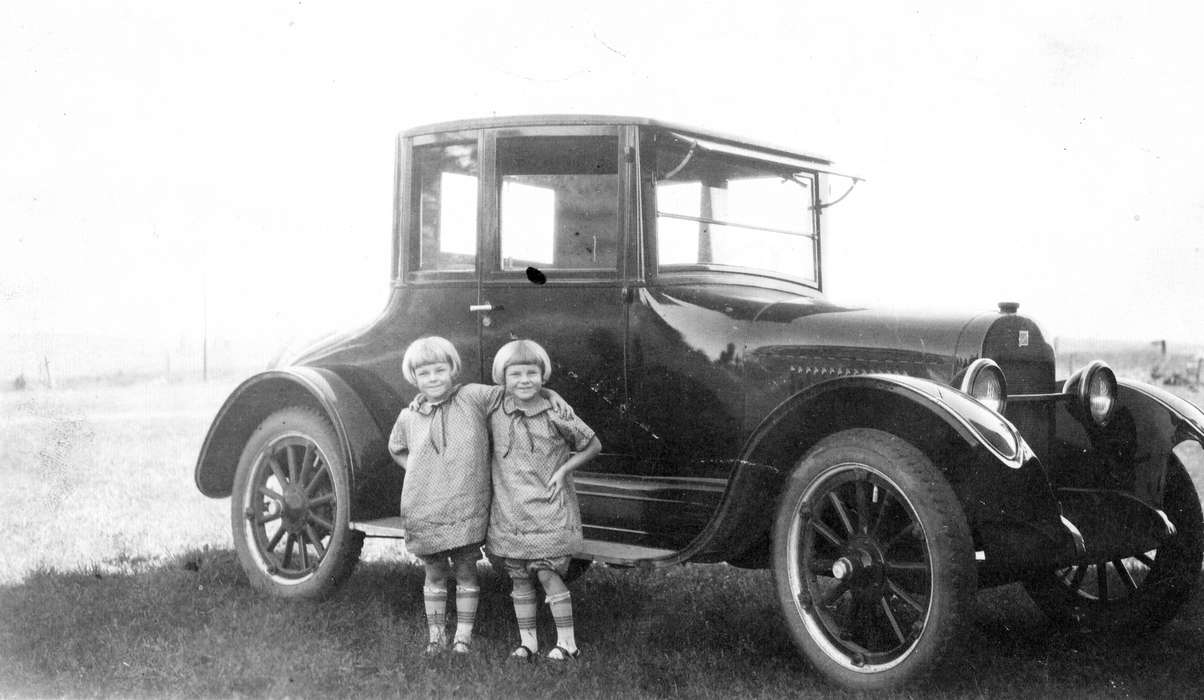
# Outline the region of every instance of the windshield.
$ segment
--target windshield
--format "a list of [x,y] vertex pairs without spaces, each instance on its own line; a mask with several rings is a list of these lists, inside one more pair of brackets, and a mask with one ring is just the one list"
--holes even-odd
[[661,271],[690,268],[735,269],[772,274],[814,284],[818,283],[817,239],[815,233],[815,174],[769,159],[759,160],[752,150],[735,154],[708,149],[705,143],[661,131],[654,136],[653,174],[658,265]]

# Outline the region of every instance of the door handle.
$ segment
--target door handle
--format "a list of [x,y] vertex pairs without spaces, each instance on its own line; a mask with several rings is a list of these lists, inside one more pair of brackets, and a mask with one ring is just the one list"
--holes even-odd
[[473,304],[469,306],[469,310],[475,312],[485,312],[494,310],[494,307],[491,303],[487,302],[482,304]]

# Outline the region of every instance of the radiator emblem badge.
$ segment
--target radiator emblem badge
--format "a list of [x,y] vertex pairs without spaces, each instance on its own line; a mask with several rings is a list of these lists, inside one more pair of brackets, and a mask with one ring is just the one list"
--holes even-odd
[[1029,330],[1020,330],[1018,336],[1018,347],[1027,347],[1029,344]]

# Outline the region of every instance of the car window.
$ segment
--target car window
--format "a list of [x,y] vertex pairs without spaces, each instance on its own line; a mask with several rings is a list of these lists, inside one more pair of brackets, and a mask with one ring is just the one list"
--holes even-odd
[[579,270],[616,268],[621,219],[619,209],[618,145],[616,136],[544,136],[540,137],[508,137],[498,139],[498,160],[500,223],[499,269],[506,271],[526,268]]
[[657,144],[655,185],[657,252],[660,269],[696,266],[761,270],[812,282],[817,278],[817,253],[814,216],[814,175],[803,172],[792,172],[781,165],[712,152],[675,140],[663,139]]
[[476,143],[442,144],[414,147],[415,184],[418,198],[415,217],[418,233],[417,257],[413,269],[428,271],[475,270],[477,244],[478,181],[479,173]]

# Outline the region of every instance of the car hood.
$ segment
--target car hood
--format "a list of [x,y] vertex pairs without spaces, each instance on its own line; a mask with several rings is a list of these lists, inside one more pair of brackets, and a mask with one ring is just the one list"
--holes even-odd
[[665,287],[648,294],[648,306],[691,345],[721,363],[726,358],[743,362],[748,369],[780,370],[786,364],[792,374],[810,375],[814,378],[880,372],[923,377],[946,383],[972,360],[983,355],[983,342],[992,325],[1005,318],[1011,323],[1029,324],[1040,339],[1035,324],[1013,314],[990,313],[963,315],[883,310],[840,306],[817,294],[811,295],[771,289],[707,284]]

